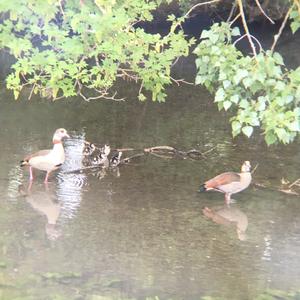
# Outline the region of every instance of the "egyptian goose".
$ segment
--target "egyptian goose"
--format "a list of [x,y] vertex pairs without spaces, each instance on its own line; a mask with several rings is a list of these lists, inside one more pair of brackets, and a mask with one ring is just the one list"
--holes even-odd
[[63,138],[69,137],[68,132],[63,128],[61,128],[56,130],[53,136],[53,148],[50,150],[42,150],[30,155],[23,159],[20,163],[21,166],[29,166],[30,174],[30,181],[34,180],[33,179],[33,175],[32,168],[45,171],[47,172],[45,178],[44,182],[47,183],[49,174],[53,171],[60,167],[63,163],[65,159],[65,155],[64,148],[62,142]]
[[201,192],[206,191],[213,190],[221,192],[225,194],[225,200],[228,205],[231,200],[231,195],[239,192],[247,188],[250,184],[252,179],[250,169],[251,171],[251,166],[249,161],[245,161],[241,168],[241,173],[230,172],[226,172],[219,175],[207,181],[202,185],[200,187],[199,191]]

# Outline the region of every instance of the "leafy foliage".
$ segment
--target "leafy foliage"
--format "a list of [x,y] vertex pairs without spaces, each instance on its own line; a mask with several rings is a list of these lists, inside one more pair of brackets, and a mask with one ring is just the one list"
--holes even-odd
[[[171,76],[171,67],[178,57],[187,56],[194,39],[186,40],[180,25],[194,8],[189,9],[185,16],[177,19],[173,14],[167,18],[171,25],[168,35],[149,34],[139,25],[152,20],[152,12],[157,9],[160,3],[168,0],[83,0],[70,0],[66,1],[56,0],[17,0],[13,1],[3,0],[0,4],[0,49],[6,49],[16,58],[16,62],[12,67],[12,72],[7,78],[7,87],[13,90],[16,100],[24,86],[31,86],[30,98],[33,93],[55,99],[79,95],[86,100],[101,98],[117,99],[111,89],[118,78],[135,81],[140,84],[138,99],[143,102],[150,92],[153,101],[163,102],[166,96],[165,87],[175,81]],[[258,55],[251,41],[254,57],[243,55],[235,46],[231,39],[240,35],[238,28],[231,28],[229,23],[213,24],[211,29],[202,33],[202,40],[195,49],[197,70],[196,84],[201,84],[215,94],[214,99],[220,109],[228,110],[234,113],[231,122],[233,137],[241,133],[249,137],[253,134],[255,126],[262,128],[267,143],[272,144],[277,142],[288,143],[294,140],[300,130],[300,109],[299,105],[300,91],[300,68],[293,70],[286,70],[283,60],[279,53],[271,51],[261,51]],[[300,28],[300,0],[277,0],[283,4],[290,7],[283,23],[284,26],[289,16],[293,33]],[[247,6],[241,1],[237,1],[246,34],[249,38],[243,6]],[[194,6],[199,8],[202,2]]]
[[234,136],[242,133],[249,137],[252,135],[254,127],[260,126],[263,130],[267,144],[272,144],[278,141],[286,144],[292,141],[300,131],[300,68],[288,71],[284,67],[283,59],[279,53],[270,51],[262,52],[255,57],[245,56],[238,50],[232,42],[232,37],[240,35],[238,28],[231,28],[228,23],[213,24],[210,30],[202,32],[202,40],[194,52],[198,57],[196,61],[197,71],[196,84],[202,84],[212,92],[216,91],[214,100],[217,104],[219,109],[230,110],[235,114],[231,119],[232,132]]
[[290,14],[289,17],[291,21],[290,26],[293,33],[295,33],[300,27],[300,2],[298,0],[294,0],[294,4],[292,5],[292,9]]
[[[0,26],[0,48],[8,49],[10,53],[16,57],[17,61],[12,67],[13,71],[7,78],[7,87],[13,90],[16,99],[25,85],[33,86],[32,92],[56,99],[61,96],[70,97],[78,94],[87,100],[102,97],[109,97],[109,90],[118,77],[141,82],[141,88],[139,94],[139,100],[145,99],[142,90],[150,91],[152,95],[152,100],[164,101],[166,95],[164,91],[166,85],[171,83],[170,69],[173,62],[177,57],[187,55],[192,41],[187,42],[182,31],[174,33],[179,21],[173,18],[173,30],[166,36],[148,34],[142,29],[135,25],[140,22],[152,21],[152,12],[158,5],[155,1],[127,0],[114,1],[98,0],[87,0],[83,1],[75,0],[62,1],[58,0],[18,0],[14,1],[4,0],[0,4],[0,13],[6,17]],[[83,94],[91,91],[96,92],[95,96],[88,97]]]

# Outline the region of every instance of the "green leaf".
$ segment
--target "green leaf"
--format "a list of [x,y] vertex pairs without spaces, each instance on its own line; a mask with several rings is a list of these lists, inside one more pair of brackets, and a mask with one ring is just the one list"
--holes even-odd
[[205,80],[205,77],[200,75],[197,75],[195,81],[195,83],[196,85],[203,84]]
[[17,90],[15,90],[13,91],[15,100],[17,100],[19,96],[20,92]]
[[215,102],[219,102],[224,100],[225,96],[225,92],[223,88],[219,88],[216,93],[215,96]]
[[238,103],[239,99],[239,95],[236,94],[230,97],[230,101],[236,104]]
[[203,30],[200,37],[202,39],[206,39],[210,37],[211,32],[207,30]]
[[247,70],[242,69],[238,69],[236,74],[233,78],[235,84],[237,84],[244,78],[249,74]]
[[290,26],[293,33],[295,33],[300,27],[300,22],[298,21],[293,21]]
[[224,89],[226,89],[231,86],[231,81],[227,80],[225,80],[224,79],[223,84]]
[[299,132],[300,130],[300,120],[294,120],[292,123],[288,124],[288,126],[289,130],[294,131],[295,131]]
[[267,145],[271,145],[277,142],[277,138],[275,134],[271,131],[268,131],[265,135],[265,140],[267,144]]
[[234,121],[231,123],[233,134],[234,137],[241,132],[241,130],[242,126],[240,122],[236,121]]
[[231,32],[231,35],[234,36],[240,36],[241,34],[240,33],[240,29],[238,27],[234,27]]
[[146,100],[146,96],[145,98],[144,94],[140,93],[138,96],[138,99],[143,102],[144,101]]
[[248,138],[252,135],[253,131],[253,127],[251,126],[246,126],[242,128],[242,131]]
[[248,88],[250,87],[253,82],[253,78],[249,77],[247,77],[242,80],[242,81],[245,87]]
[[284,62],[282,56],[277,52],[276,51],[273,55],[273,57],[276,63],[280,65],[284,65]]
[[285,90],[286,86],[286,84],[285,83],[281,81],[277,81],[274,87],[275,89],[280,91]]
[[244,108],[244,109],[249,107],[249,103],[246,99],[242,99],[239,103],[239,107]]
[[230,107],[231,107],[232,103],[233,102],[226,100],[228,101],[224,101],[223,104],[223,106],[226,112]]

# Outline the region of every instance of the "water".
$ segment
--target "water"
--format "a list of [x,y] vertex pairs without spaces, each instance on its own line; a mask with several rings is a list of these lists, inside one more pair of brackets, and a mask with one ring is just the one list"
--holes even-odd
[[[228,299],[252,299],[267,289],[297,290],[300,286],[300,223],[299,219],[300,209],[299,197],[280,192],[282,178],[291,182],[299,178],[299,142],[286,146],[267,147],[259,133],[249,140],[243,137],[232,140],[227,114],[218,112],[208,93],[197,86],[172,87],[168,92],[169,98],[166,104],[136,101],[136,86],[127,84],[119,87],[120,95],[128,97],[126,102],[97,101],[89,104],[77,99],[52,103],[37,100],[15,102],[9,92],[1,91],[0,132],[0,230],[0,299],[141,299],[157,296],[161,299],[198,299],[207,295]],[[210,150],[202,160],[175,158],[169,159],[146,155],[116,169],[99,172],[68,172],[80,167],[83,140],[104,144],[108,143],[113,148],[134,148],[138,154],[146,147],[168,145],[183,150],[197,149],[203,152]],[[67,159],[62,169],[51,176],[48,188],[43,185],[44,173],[37,173],[31,191],[27,192],[29,175],[27,170],[19,168],[19,161],[28,153],[51,146],[52,133],[59,127],[65,127],[72,137],[65,144]],[[250,160],[253,166],[258,165],[252,185],[246,190],[232,197],[237,201],[229,208],[224,207],[224,195],[217,193],[197,193],[198,186],[205,180],[221,172],[240,169],[243,160]],[[133,154],[125,151],[124,158]],[[216,223],[208,217],[210,212]],[[206,215],[202,212],[206,206]]]

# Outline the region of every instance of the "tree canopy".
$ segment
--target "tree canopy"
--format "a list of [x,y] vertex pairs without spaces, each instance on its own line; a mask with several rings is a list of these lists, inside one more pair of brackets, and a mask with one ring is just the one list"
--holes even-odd
[[[16,59],[6,80],[7,88],[13,90],[16,100],[25,86],[30,86],[31,90],[29,98],[34,94],[54,99],[79,95],[86,101],[99,98],[120,100],[113,87],[118,78],[133,80],[140,85],[138,97],[142,102],[149,94],[153,101],[163,102],[166,97],[165,87],[175,82],[179,83],[171,74],[171,69],[178,58],[189,55],[192,47],[197,41],[193,38],[187,38],[182,29],[182,25],[195,9],[207,5],[222,5],[223,0],[215,0],[200,2],[189,8],[180,17],[171,14],[166,18],[170,24],[170,31],[165,35],[147,33],[143,28],[143,23],[153,21],[153,14],[160,5],[160,1],[130,0],[67,0],[3,0],[0,4],[0,49],[8,50]],[[195,49],[197,72],[194,84],[202,84],[212,93],[219,109],[229,110],[232,114],[231,123],[233,136],[243,133],[250,138],[255,127],[261,128],[268,144],[279,142],[288,143],[294,140],[300,130],[300,68],[288,71],[280,54],[275,51],[276,44],[285,26],[289,23],[293,32],[297,31],[300,26],[300,0],[284,1],[287,6],[287,10],[278,33],[270,50],[264,50],[257,39],[250,34],[245,12],[246,4],[240,0],[232,1],[227,22],[216,23],[208,30],[203,31]],[[245,55],[236,48],[236,44],[243,38],[248,39],[253,55]],[[264,17],[272,22],[259,1],[255,0],[256,9]],[[241,35],[239,29],[235,25],[237,20],[241,21],[245,34]]]

